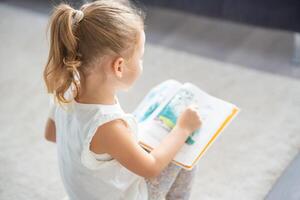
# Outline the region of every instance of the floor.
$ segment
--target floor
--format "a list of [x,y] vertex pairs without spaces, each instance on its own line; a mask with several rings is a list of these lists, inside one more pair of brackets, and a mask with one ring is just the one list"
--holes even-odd
[[300,164],[300,156],[298,153],[298,155],[293,161],[290,165],[285,171],[274,186],[273,187],[273,188],[266,197],[265,199],[268,200],[283,200],[281,199],[290,200],[296,200],[300,199],[300,178],[299,174]]
[[[300,66],[292,62],[293,48],[293,33],[284,31],[273,30],[221,21],[198,16],[185,14],[177,11],[166,10],[157,8],[149,8],[147,11],[148,18],[146,18],[146,40],[147,42],[185,51],[200,56],[214,59],[223,62],[236,64],[243,67],[255,69],[296,79],[300,79]],[[282,175],[269,194],[266,198],[267,200],[280,199],[292,200],[296,199],[300,199],[300,173],[298,169],[300,168],[300,155],[298,155]],[[51,7],[49,2],[33,0],[28,1],[4,0],[2,2],[12,5],[25,7],[35,12],[40,12],[48,15]]]

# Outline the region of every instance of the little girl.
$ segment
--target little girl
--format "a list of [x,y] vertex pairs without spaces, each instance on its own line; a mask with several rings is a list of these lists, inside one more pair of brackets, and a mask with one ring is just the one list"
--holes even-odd
[[144,26],[144,13],[128,2],[121,2],[109,0],[103,0],[84,4],[78,11],[67,4],[61,4],[55,8],[50,21],[50,47],[48,60],[44,70],[44,78],[48,92],[53,96],[53,103],[50,110],[45,132],[46,139],[57,143],[58,158],[60,173],[69,200],[116,200],[123,199],[128,200],[167,199],[189,199],[196,168],[188,171],[181,168],[171,162],[192,132],[200,127],[201,123],[198,113],[192,105],[185,109],[178,118],[176,125],[168,135],[162,140],[160,145],[151,151],[142,148],[139,144],[137,138],[137,121],[132,114],[125,113],[119,103],[116,93],[131,87],[141,73],[145,39]]

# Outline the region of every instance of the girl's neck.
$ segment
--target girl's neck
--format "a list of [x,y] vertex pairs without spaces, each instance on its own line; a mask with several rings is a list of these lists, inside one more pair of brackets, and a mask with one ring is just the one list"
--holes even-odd
[[100,104],[111,105],[116,104],[116,98],[115,100],[116,94],[115,89],[107,84],[103,83],[100,86],[98,82],[94,82],[90,81],[92,82],[86,82],[85,87],[82,86],[81,90],[78,95],[75,99],[78,103],[96,104]]

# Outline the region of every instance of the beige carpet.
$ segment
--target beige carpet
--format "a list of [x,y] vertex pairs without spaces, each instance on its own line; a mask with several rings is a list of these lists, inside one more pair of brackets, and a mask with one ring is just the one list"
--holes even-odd
[[[233,122],[222,134],[199,162],[199,169],[191,199],[196,200],[233,200],[237,199],[254,200],[263,199],[282,172],[300,149],[300,127],[299,123],[300,103],[300,81],[247,69],[242,67],[207,59],[200,56],[148,44],[145,49],[144,72],[133,88],[128,92],[119,94],[120,101],[125,111],[132,111],[148,90],[156,84],[166,79],[173,78],[183,82],[190,81],[210,93],[238,105],[242,110],[238,117]],[[0,57],[1,61],[0,74],[0,90],[1,96],[0,113],[0,124],[1,128],[0,141],[0,199],[7,200],[32,199],[61,199],[65,194],[58,173],[55,145],[47,142],[43,139],[43,131],[47,113],[47,98],[42,80],[42,69],[46,61],[47,53],[47,47],[45,37],[45,30],[47,18],[43,15],[0,4]]]

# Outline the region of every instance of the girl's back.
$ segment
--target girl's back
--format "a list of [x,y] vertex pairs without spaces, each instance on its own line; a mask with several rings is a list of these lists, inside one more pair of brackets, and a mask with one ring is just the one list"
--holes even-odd
[[70,199],[74,200],[89,199],[103,199],[107,200],[112,199],[147,199],[147,187],[144,179],[123,167],[117,160],[112,158],[109,154],[97,154],[89,149],[90,142],[95,133],[96,129],[104,123],[117,119],[123,119],[130,127],[133,132],[137,140],[137,125],[133,115],[125,113],[116,98],[116,104],[82,104],[75,101],[67,105],[64,109],[52,103],[52,113],[49,117],[55,121],[56,129],[56,136],[60,174]]

